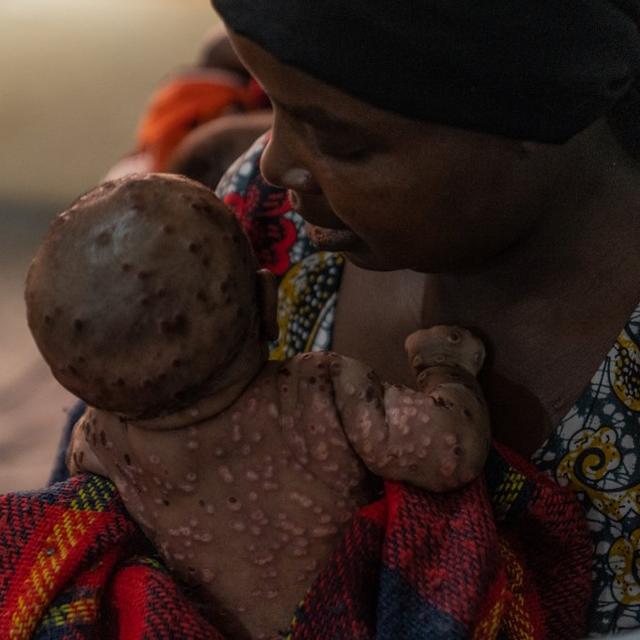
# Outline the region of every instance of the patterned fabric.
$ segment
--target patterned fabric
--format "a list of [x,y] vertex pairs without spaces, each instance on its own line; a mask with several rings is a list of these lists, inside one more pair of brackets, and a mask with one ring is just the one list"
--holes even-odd
[[[586,629],[584,614],[589,592],[588,565],[591,547],[573,496],[559,493],[557,487],[503,449],[493,451],[487,465],[486,478],[459,491],[447,494],[432,494],[394,483],[385,483],[385,498],[360,511],[339,548],[296,613],[289,639],[342,638],[392,640],[487,638],[580,638]],[[573,589],[566,589],[569,576]]]
[[[446,494],[435,494],[395,483],[386,483],[384,497],[355,514],[342,541],[297,610],[290,629],[281,635],[289,640],[392,640],[461,639],[568,640],[581,637],[586,628],[586,610],[589,599],[591,543],[581,510],[573,496],[506,451],[493,450],[484,477],[461,490]],[[107,638],[138,640],[146,639],[223,640],[156,559],[141,554],[149,552],[145,538],[129,518],[113,484],[99,476],[81,475],[55,485],[48,490],[0,497],[0,638],[76,640]]]
[[47,491],[12,494],[0,497],[0,639],[71,640],[114,638],[129,640],[180,638],[198,640],[215,640],[222,637],[197,612],[158,561],[138,554],[150,552],[149,544],[126,512],[114,486],[106,479],[92,475],[82,475],[52,486]]
[[575,405],[567,414],[553,435],[533,457],[537,466],[546,471],[560,484],[576,490],[586,509],[588,521],[597,546],[594,564],[594,598],[590,616],[592,630],[604,633],[640,627],[640,466],[638,459],[640,444],[640,305],[634,312],[609,353],[594,375],[589,386]]
[[344,263],[343,255],[317,250],[306,234],[302,218],[292,209],[285,192],[268,185],[259,174],[259,161],[269,134],[265,134],[229,170],[218,186],[217,194],[238,216],[250,238],[262,267],[271,270],[278,278],[278,310],[279,338],[272,346],[271,356],[274,360],[290,357],[303,351],[329,350],[337,299]]

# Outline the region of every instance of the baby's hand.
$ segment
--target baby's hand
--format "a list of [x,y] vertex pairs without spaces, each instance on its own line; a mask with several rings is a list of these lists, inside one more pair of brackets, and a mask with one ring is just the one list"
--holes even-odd
[[486,353],[483,343],[466,329],[453,326],[440,325],[417,331],[409,335],[405,342],[409,363],[415,374],[418,388],[428,399],[426,414],[440,414],[439,421],[447,424],[448,432],[441,444],[444,448],[441,452],[441,467],[449,471],[467,467],[465,474],[467,479],[480,473],[489,449],[490,438],[488,409],[476,375],[484,363]]
[[421,329],[409,335],[405,342],[405,346],[411,367],[416,375],[419,385],[424,378],[421,374],[427,369],[435,367],[445,367],[454,370],[458,368],[475,376],[482,366],[485,358],[485,349],[481,341],[465,329],[452,326],[439,325],[426,329]]
[[489,447],[489,421],[488,410],[475,376],[484,359],[484,349],[481,343],[466,330],[441,326],[413,333],[406,342],[411,364],[417,375],[419,390],[383,383],[362,363],[342,358],[333,381],[335,397],[345,433],[352,447],[371,471],[387,479],[408,482],[432,491],[450,490],[470,482],[482,472]]

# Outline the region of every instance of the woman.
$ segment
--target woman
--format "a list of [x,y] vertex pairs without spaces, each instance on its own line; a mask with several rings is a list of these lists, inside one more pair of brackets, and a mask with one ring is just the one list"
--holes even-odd
[[[345,255],[316,254],[306,271],[335,278],[334,286],[317,286],[310,299],[321,299],[305,332],[300,316],[281,309],[281,333],[290,350],[326,347],[369,362],[384,378],[410,384],[402,348],[403,339],[417,327],[443,323],[466,325],[483,336],[492,353],[482,381],[490,402],[496,437],[580,492],[597,545],[591,631],[609,631],[640,626],[640,584],[634,559],[640,534],[637,450],[640,398],[637,377],[640,336],[640,228],[636,222],[640,195],[639,166],[633,126],[640,126],[640,107],[635,83],[640,67],[639,4],[595,0],[561,4],[513,2],[504,7],[433,0],[425,3],[337,2],[213,0],[239,56],[270,96],[274,110],[273,132],[263,153],[259,145],[219,189],[229,204],[244,216],[276,193],[263,187],[248,194],[251,163],[259,160],[265,180],[288,193],[291,206],[307,223],[297,238],[310,238],[319,249]],[[284,260],[281,306],[305,277]],[[294,226],[299,221],[282,198],[280,216]],[[291,257],[299,250],[282,240]]]
[[640,528],[636,488],[640,485],[636,453],[640,396],[637,385],[640,301],[637,203],[639,199],[636,78],[640,67],[639,5],[632,1],[584,0],[572,3],[514,1],[501,7],[433,0],[421,4],[326,0],[214,0],[239,55],[270,96],[275,110],[271,137],[258,142],[224,179],[218,191],[244,221],[262,262],[280,277],[280,339],[273,356],[329,347],[368,362],[386,379],[411,384],[402,347],[405,337],[418,327],[441,323],[462,324],[481,334],[491,354],[482,381],[490,402],[496,438],[532,460],[560,483],[574,487],[584,503],[596,544],[591,631],[613,631],[640,626],[640,584],[635,557]]

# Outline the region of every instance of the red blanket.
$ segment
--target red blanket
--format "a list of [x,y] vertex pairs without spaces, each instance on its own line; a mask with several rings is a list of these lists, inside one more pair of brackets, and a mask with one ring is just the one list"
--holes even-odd
[[[490,638],[570,640],[584,636],[590,595],[591,544],[583,514],[574,496],[501,447],[492,452],[484,476],[462,490],[444,494],[433,494],[394,483],[387,483],[384,497],[356,513],[340,544],[293,616],[292,627],[281,635],[292,640],[394,640]],[[0,638],[54,639],[223,639],[152,554],[147,541],[126,513],[112,484],[99,476],[82,475],[38,492],[10,494],[0,498]]]

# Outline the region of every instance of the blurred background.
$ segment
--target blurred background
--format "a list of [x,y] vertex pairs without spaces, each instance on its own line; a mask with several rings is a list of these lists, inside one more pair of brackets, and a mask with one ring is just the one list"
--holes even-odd
[[24,278],[30,260],[52,217],[81,193],[94,186],[117,160],[131,150],[136,124],[151,93],[168,72],[194,61],[204,36],[217,20],[207,0],[0,0],[0,492],[41,487],[47,480],[65,415],[75,400],[54,381],[34,346],[26,324],[22,294]]

